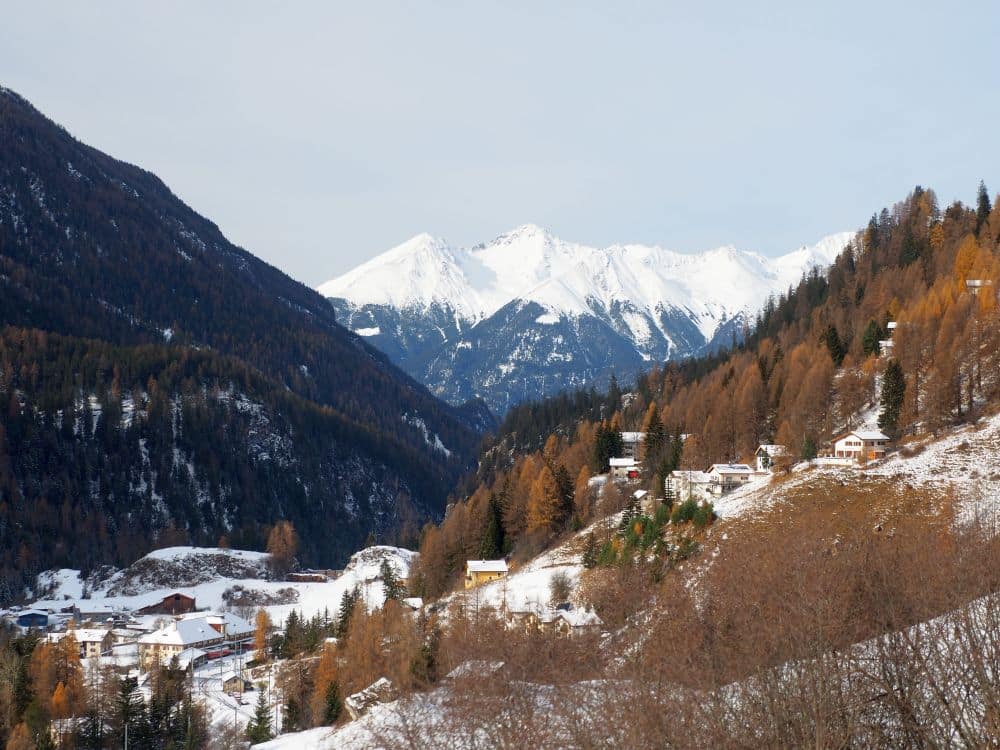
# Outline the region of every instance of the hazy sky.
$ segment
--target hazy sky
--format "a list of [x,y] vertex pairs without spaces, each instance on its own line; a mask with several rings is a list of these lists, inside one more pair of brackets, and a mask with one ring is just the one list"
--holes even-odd
[[532,221],[564,238],[596,245],[634,240],[689,252],[729,243],[773,255],[864,222],[872,212],[902,197],[917,183],[935,188],[943,206],[957,197],[971,203],[981,177],[995,193],[1000,187],[1000,10],[998,2],[738,2],[559,3],[333,2],[260,3],[42,2],[0,0],[0,83],[13,88],[83,141],[155,172],[187,203],[217,223],[230,239],[313,286],[423,230],[468,245]]

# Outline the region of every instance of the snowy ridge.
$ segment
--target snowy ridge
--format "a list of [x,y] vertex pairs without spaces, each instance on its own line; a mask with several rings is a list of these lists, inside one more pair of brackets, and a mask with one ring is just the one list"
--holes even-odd
[[[428,310],[436,306],[470,326],[490,316],[512,301],[535,302],[554,315],[610,315],[616,303],[626,303],[656,320],[660,311],[674,309],[690,313],[705,337],[710,338],[722,321],[737,313],[757,310],[769,294],[783,292],[813,266],[827,266],[854,236],[850,231],[834,234],[775,259],[729,246],[687,255],[656,246],[620,243],[603,249],[565,241],[530,223],[473,248],[458,248],[428,234],[421,234],[317,288],[327,298],[344,299],[356,305],[384,305],[400,310]],[[639,339],[643,331],[632,329]]]

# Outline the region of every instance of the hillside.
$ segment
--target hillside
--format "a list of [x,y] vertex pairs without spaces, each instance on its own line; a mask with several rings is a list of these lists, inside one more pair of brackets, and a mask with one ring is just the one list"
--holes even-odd
[[[587,568],[580,563],[585,538],[619,526],[620,514],[603,517],[515,568],[507,579],[446,597],[436,606],[445,635],[440,652],[440,678],[433,686],[374,707],[361,718],[337,728],[319,728],[280,737],[261,748],[419,748],[439,745],[478,748],[468,737],[487,737],[496,744],[509,733],[540,748],[645,747],[660,742],[678,747],[795,746],[818,731],[835,740],[882,746],[912,746],[918,739],[943,741],[945,746],[974,747],[994,736],[988,707],[997,696],[991,657],[1000,645],[996,520],[1000,507],[1000,415],[994,414],[974,425],[955,429],[865,470],[798,464],[791,471],[762,476],[715,504],[719,517],[706,529],[692,534],[699,548],[685,561],[669,566],[654,546],[638,551],[631,563]],[[499,639],[491,618],[528,607],[540,612],[549,606],[552,575],[569,574],[574,606],[594,606],[604,621],[600,634],[567,639],[544,632],[522,636],[514,629]],[[945,710],[956,699],[966,707],[960,715]],[[899,691],[898,701],[887,698],[886,691]]]
[[293,610],[306,620],[336,612],[344,595],[359,586],[366,605],[373,608],[381,606],[384,600],[383,589],[378,579],[380,563],[385,559],[402,578],[408,576],[416,555],[408,550],[387,546],[362,548],[350,556],[339,577],[323,582],[293,582],[271,579],[267,554],[252,551],[201,547],[173,547],[156,550],[120,570],[106,568],[84,577],[79,570],[67,569],[43,572],[38,579],[38,594],[29,601],[32,607],[56,610],[76,606],[84,618],[88,612],[134,611],[160,601],[167,595],[179,591],[195,598],[198,608],[216,611],[235,610],[252,617],[260,609],[267,611],[276,625],[281,626]]
[[616,245],[601,249],[562,240],[534,225],[526,225],[472,248],[457,248],[429,235],[419,235],[318,288],[332,302],[341,321],[390,356],[401,367],[453,404],[478,395],[500,414],[520,401],[583,386],[605,387],[612,373],[629,380],[650,364],[710,352],[742,336],[745,325],[770,296],[785,292],[813,267],[825,268],[850,240],[852,233],[838,233],[774,259],[728,246],[690,255],[642,245]]
[[0,89],[0,554],[0,601],[13,597],[43,568],[126,564],[153,546],[174,543],[214,544],[223,536],[242,546],[261,547],[271,523],[289,517],[299,530],[303,564],[341,563],[369,534],[394,535],[442,512],[449,489],[473,460],[479,432],[491,422],[481,404],[450,408],[338,322],[325,299],[226,240],[217,227],[190,209],[153,175],[83,145],[9,89]]

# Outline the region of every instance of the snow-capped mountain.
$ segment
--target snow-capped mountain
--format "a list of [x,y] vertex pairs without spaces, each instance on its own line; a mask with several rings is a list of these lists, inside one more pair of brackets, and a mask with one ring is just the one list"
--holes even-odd
[[423,233],[318,288],[335,306],[339,321],[387,353],[395,362],[453,404],[480,395],[500,414],[516,402],[571,387],[605,383],[613,372],[625,379],[656,361],[695,355],[728,343],[769,296],[787,290],[811,267],[828,265],[853,237],[851,232],[838,233],[774,259],[730,246],[687,255],[655,246],[629,244],[598,248],[560,240],[538,226],[526,225],[472,248],[460,248]]

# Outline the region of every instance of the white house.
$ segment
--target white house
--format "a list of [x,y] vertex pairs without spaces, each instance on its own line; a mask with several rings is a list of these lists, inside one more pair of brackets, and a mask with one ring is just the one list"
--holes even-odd
[[621,457],[609,458],[609,464],[612,476],[615,480],[637,479],[639,476],[639,465],[635,458]]
[[640,459],[642,449],[646,436],[646,432],[622,432],[623,451],[621,456],[627,458]]
[[681,502],[691,499],[699,500],[706,499],[710,493],[711,478],[704,472],[695,470],[674,470],[665,480],[665,497],[675,502]]
[[749,482],[754,470],[747,464],[713,464],[706,471],[710,481],[709,489],[713,494],[721,495],[739,487]]
[[145,669],[154,663],[168,664],[172,658],[191,648],[196,648],[204,650],[208,647],[222,644],[225,639],[221,631],[212,626],[203,618],[174,621],[152,633],[145,635],[138,639],[139,660],[140,668]]
[[835,457],[842,458],[849,458],[860,464],[884,458],[890,438],[879,430],[861,429],[848,432],[835,440],[833,448]]
[[110,629],[90,628],[77,628],[68,630],[63,633],[51,633],[46,638],[51,642],[57,642],[70,635],[74,638],[78,645],[80,658],[90,658],[97,657],[111,649],[113,642],[113,636]]
[[770,471],[774,464],[776,459],[788,454],[786,446],[777,444],[760,444],[755,452],[756,468],[757,472],[763,472]]

